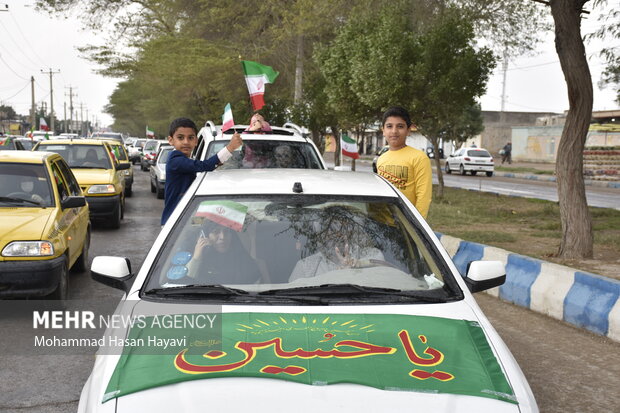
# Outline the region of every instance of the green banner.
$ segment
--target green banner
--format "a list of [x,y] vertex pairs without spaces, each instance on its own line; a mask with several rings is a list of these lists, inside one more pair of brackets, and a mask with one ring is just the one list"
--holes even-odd
[[[194,340],[175,354],[157,355],[141,355],[127,347],[120,359],[106,389],[104,401],[146,389],[184,381],[220,377],[253,377],[282,379],[310,385],[322,385],[338,383],[353,383],[391,391],[421,391],[479,396],[516,403],[514,394],[489,345],[481,328],[476,322],[432,317],[383,314],[285,314],[263,313],[222,313],[222,339],[220,343],[209,343]],[[134,328],[129,333],[129,340],[138,340],[151,334],[148,328]],[[197,337],[195,332],[187,332],[186,336]]]

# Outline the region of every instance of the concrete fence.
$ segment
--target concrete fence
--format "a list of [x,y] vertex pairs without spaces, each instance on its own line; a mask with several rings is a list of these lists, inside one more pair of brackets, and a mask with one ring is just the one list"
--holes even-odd
[[475,260],[487,260],[502,261],[506,267],[506,281],[504,285],[485,292],[498,298],[569,323],[576,326],[610,338],[615,341],[620,341],[620,281],[580,271],[574,269],[506,251],[501,249],[467,241],[437,233],[440,240],[461,274],[465,275],[468,263]]

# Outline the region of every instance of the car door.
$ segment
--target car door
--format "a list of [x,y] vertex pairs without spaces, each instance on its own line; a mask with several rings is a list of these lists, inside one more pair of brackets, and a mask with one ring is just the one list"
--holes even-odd
[[[80,210],[87,210],[82,206],[81,208],[70,208],[64,209],[60,208],[60,212],[57,221],[59,231],[69,249],[69,265],[70,267],[80,254],[85,235],[79,231],[80,215]],[[50,165],[54,182],[59,195],[60,203],[64,200],[75,193],[81,194],[81,190],[75,179],[63,159],[56,159]],[[73,177],[73,182],[69,179]]]

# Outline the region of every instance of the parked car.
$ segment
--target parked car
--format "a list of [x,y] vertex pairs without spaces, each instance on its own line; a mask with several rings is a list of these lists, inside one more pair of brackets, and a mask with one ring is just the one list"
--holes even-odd
[[164,199],[164,193],[166,177],[166,165],[169,154],[175,149],[171,146],[162,146],[159,151],[157,158],[156,163],[150,167],[150,180],[151,192],[156,193],[157,199]]
[[163,146],[170,146],[167,140],[156,140],[147,140],[145,143],[142,151],[140,163],[141,163],[141,171],[150,171],[150,166],[155,164],[159,150]]
[[389,150],[389,146],[383,146],[382,148],[377,151],[375,157],[373,158],[372,165],[372,169],[374,173],[377,173],[377,163],[378,159],[381,155]]
[[119,163],[112,155],[112,150],[108,142],[104,140],[86,139],[73,140],[60,139],[41,141],[34,147],[32,151],[46,151],[59,153],[65,160],[74,174],[82,190],[86,196],[90,211],[90,218],[94,221],[103,221],[113,228],[119,228],[124,214],[125,200],[125,182],[122,172],[132,166],[128,163]]
[[124,145],[119,142],[115,140],[107,140],[110,146],[116,159],[119,163],[123,164],[125,163],[129,165],[129,168],[123,170],[122,174],[124,178],[125,186],[125,191],[124,189],[125,196],[130,197],[132,194],[132,187],[134,179],[134,172],[129,159],[127,152]]
[[124,136],[122,133],[114,132],[95,132],[91,134],[90,138],[93,139],[110,139],[115,140],[121,143],[122,144],[124,144]]
[[[136,274],[126,257],[95,257],[90,269],[94,279],[125,292],[118,311],[143,321],[126,328],[108,328],[106,336],[123,338],[119,347],[99,349],[92,372],[81,393],[78,412],[166,412],[181,409],[187,413],[208,409],[219,412],[247,411],[258,412],[289,411],[292,404],[300,412],[424,411],[437,412],[538,412],[537,406],[528,384],[513,356],[474,300],[472,293],[497,286],[506,280],[502,261],[472,261],[462,276],[428,224],[399,191],[382,178],[372,173],[301,170],[288,173],[273,169],[219,170],[198,176],[165,225]],[[148,337],[164,338],[169,346],[149,347]],[[162,320],[178,320],[177,328],[159,329]]]
[[229,142],[232,135],[235,131],[242,133],[243,144],[240,150],[235,151],[232,158],[219,167],[225,169],[283,168],[326,169],[325,164],[317,148],[311,139],[304,137],[300,128],[292,123],[287,124],[283,127],[273,127],[271,132],[253,132],[247,131],[248,125],[236,125],[222,134],[220,125],[216,127],[212,122],[208,122],[198,133],[198,143],[192,156],[196,159],[205,160],[216,154]]
[[494,170],[494,161],[492,156],[486,149],[480,148],[462,148],[451,154],[450,154],[446,160],[444,168],[446,173],[449,174],[453,171],[459,171],[460,175],[464,175],[468,172],[475,176],[479,172],[485,172],[488,177],[492,177]]
[[21,141],[16,138],[5,136],[0,136],[0,150],[25,150],[25,149]]
[[81,272],[87,268],[90,237],[89,208],[75,177],[62,157],[55,153],[23,151],[1,151],[0,156],[0,252],[0,298],[15,297],[48,296],[53,299],[63,300],[67,298],[69,283],[68,271],[73,268]]
[[128,153],[129,158],[132,164],[140,163],[141,159],[141,156],[144,145],[147,140],[145,139],[137,138],[132,144],[127,147]]

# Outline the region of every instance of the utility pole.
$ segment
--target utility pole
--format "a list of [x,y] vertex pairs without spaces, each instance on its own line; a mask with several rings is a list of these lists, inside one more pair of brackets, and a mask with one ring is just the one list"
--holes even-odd
[[84,131],[84,125],[83,110],[83,106],[84,106],[83,102],[80,102],[80,135],[83,135]]
[[501,107],[500,122],[505,123],[505,116],[504,112],[505,108],[506,92],[506,81],[508,66],[508,55],[507,49],[504,51],[502,69],[503,73],[502,92],[501,103]]
[[64,115],[63,120],[64,118],[63,127],[63,132],[66,133],[67,133],[67,123],[66,108],[67,110],[66,104],[66,100],[64,103]]
[[50,129],[53,135],[55,131],[54,109],[53,102],[53,74],[61,73],[60,72],[60,70],[54,71],[50,68],[49,69],[46,73],[44,70],[41,70],[41,73],[45,73],[49,74],[50,80],[50,113],[51,125]]
[[31,129],[34,129],[36,122],[35,118],[36,114],[36,110],[34,82],[34,78],[35,77],[31,76],[31,109],[30,113],[31,123]]
[[70,105],[69,106],[70,119],[69,124],[69,133],[73,133],[73,109],[74,111],[73,102],[73,97],[76,96],[73,92],[73,87],[70,86],[69,89],[70,89],[69,94]]

